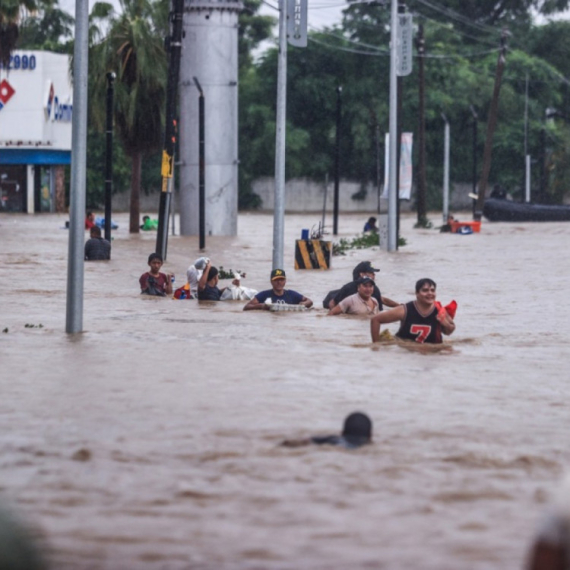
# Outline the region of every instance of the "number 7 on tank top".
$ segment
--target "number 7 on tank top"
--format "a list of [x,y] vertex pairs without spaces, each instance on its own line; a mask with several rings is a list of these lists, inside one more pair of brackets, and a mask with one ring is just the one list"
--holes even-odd
[[410,333],[419,335],[414,340],[419,343],[424,343],[426,339],[429,335],[431,331],[432,327],[427,325],[413,324],[410,328]]

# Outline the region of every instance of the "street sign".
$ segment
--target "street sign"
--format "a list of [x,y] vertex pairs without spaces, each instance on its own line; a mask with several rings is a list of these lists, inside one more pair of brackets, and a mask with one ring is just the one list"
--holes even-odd
[[289,44],[298,47],[307,47],[307,8],[308,0],[287,0],[287,39]]
[[413,46],[413,24],[412,15],[408,13],[409,14],[398,14],[397,45],[397,51],[396,55],[397,59],[397,76],[406,76],[410,74],[412,70]]

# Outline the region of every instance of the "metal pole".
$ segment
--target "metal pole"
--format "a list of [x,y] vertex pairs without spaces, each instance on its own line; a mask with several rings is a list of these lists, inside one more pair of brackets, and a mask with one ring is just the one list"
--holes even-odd
[[83,325],[84,258],[85,207],[86,201],[86,161],[87,115],[88,59],[88,0],[76,0],[75,36],[74,53],[74,86],[72,128],[72,146],[69,237],[67,287],[66,318],[66,333],[81,333]]
[[376,122],[375,131],[376,160],[376,174],[377,196],[377,213],[380,214],[381,208],[381,161],[380,150],[381,152],[380,143],[380,126],[378,122]]
[[273,269],[283,267],[284,228],[285,194],[285,159],[286,137],[286,94],[287,72],[287,40],[286,33],[287,19],[286,0],[279,0],[279,43],[278,66],[276,124],[275,178],[274,221],[273,244],[273,254],[272,265]]
[[336,117],[336,132],[335,155],[335,170],[334,193],[333,231],[333,235],[338,235],[339,200],[340,170],[340,150],[341,128],[342,104],[342,100],[341,96],[342,92],[342,87],[338,86],[336,90],[337,94]]
[[169,39],[168,45],[170,57],[169,62],[167,89],[165,134],[161,168],[162,184],[159,207],[159,220],[156,244],[156,252],[162,256],[163,260],[167,260],[168,228],[173,187],[174,161],[174,156],[176,140],[176,109],[182,42],[183,18],[184,0],[173,0],[173,6],[171,14],[172,26],[172,33]]
[[389,108],[389,189],[388,200],[388,251],[395,251],[397,248],[397,205],[398,196],[397,181],[397,110],[397,56],[398,0],[391,0],[391,31],[390,54],[390,85]]
[[[399,192],[400,194],[400,177],[401,155],[402,126],[401,124],[402,108],[403,86],[403,76],[397,74],[397,118],[396,122],[397,126],[397,160],[396,183],[397,208],[396,225],[396,251],[399,247],[400,231],[400,205],[401,207]],[[406,11],[406,7],[403,0],[398,0],[398,13],[403,15]],[[401,41],[400,31],[398,26],[398,41]]]
[[105,239],[110,242],[111,238],[112,197],[113,175],[113,111],[114,83],[116,75],[113,71],[106,74],[107,80],[106,115],[106,157],[105,180]]
[[[475,197],[477,194],[477,152],[478,130],[478,115],[473,105],[470,105],[470,109],[473,117],[473,129],[472,152],[472,193]],[[477,202],[477,198],[472,198],[472,209],[473,215],[475,215]]]
[[525,99],[524,122],[524,146],[525,168],[525,202],[530,202],[530,157],[528,154],[528,100],[529,80],[529,76],[527,72],[525,75]]
[[420,24],[416,44],[418,55],[419,106],[419,127],[418,131],[419,137],[418,193],[417,200],[417,223],[418,227],[425,227],[427,223],[426,175],[426,155],[425,132],[425,75],[424,71],[425,49],[425,44],[423,24]]
[[[176,208],[175,198],[176,194],[176,186],[177,184],[175,175],[177,170],[174,170],[173,175],[173,190],[171,198],[171,206],[170,210],[171,214],[170,216],[171,220],[171,235],[174,236],[176,235],[176,220],[175,216]],[[176,167],[179,163],[175,163]]]
[[449,171],[450,139],[450,126],[446,117],[442,112],[442,117],[445,122],[444,151],[444,169],[443,192],[443,220],[446,224],[449,213]]
[[531,190],[530,186],[531,178],[531,156],[526,154],[525,167],[525,200],[527,203],[530,202],[531,196]]
[[539,192],[538,199],[534,200],[539,203],[543,203],[545,198],[546,192],[547,181],[546,174],[546,130],[544,124],[540,131],[540,149],[539,164],[540,169]]
[[525,158],[528,153],[528,100],[529,80],[529,76],[526,72],[525,79],[525,98],[524,121],[524,152]]
[[200,93],[199,100],[199,246],[200,250],[205,250],[205,229],[206,223],[205,200],[205,99],[203,91],[197,78],[193,77],[194,81]]
[[328,189],[328,171],[325,175],[325,179],[324,196],[323,204],[322,225],[322,230],[324,234],[325,224],[326,208]]

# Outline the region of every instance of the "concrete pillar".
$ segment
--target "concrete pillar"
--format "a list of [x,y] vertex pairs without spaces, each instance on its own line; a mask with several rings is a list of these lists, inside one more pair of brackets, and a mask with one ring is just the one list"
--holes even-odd
[[29,163],[26,167],[26,212],[29,214],[33,214],[35,211],[35,166]]
[[210,1],[206,0],[186,0],[185,4],[183,45],[180,74],[180,123],[179,128],[180,150],[180,231],[182,235],[195,235],[199,233],[198,191],[199,187],[198,90],[193,80],[196,76],[203,90],[205,99],[205,159],[206,235],[237,235],[238,175],[238,12],[243,7],[239,0]]

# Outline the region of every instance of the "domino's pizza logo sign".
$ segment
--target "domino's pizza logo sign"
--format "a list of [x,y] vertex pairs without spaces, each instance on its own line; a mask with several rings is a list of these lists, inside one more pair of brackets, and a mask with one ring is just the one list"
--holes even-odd
[[48,91],[48,94],[45,107],[46,117],[46,121],[47,119],[48,121],[51,116],[53,103],[55,98],[55,92],[54,88],[53,83],[50,83],[50,87]]
[[53,83],[50,82],[45,101],[46,101],[44,108],[45,111],[46,121],[64,122],[72,122],[72,116],[73,106],[70,101],[70,97],[67,97],[67,103],[60,96],[56,95]]
[[15,90],[6,79],[5,79],[0,82],[0,112],[16,92]]

